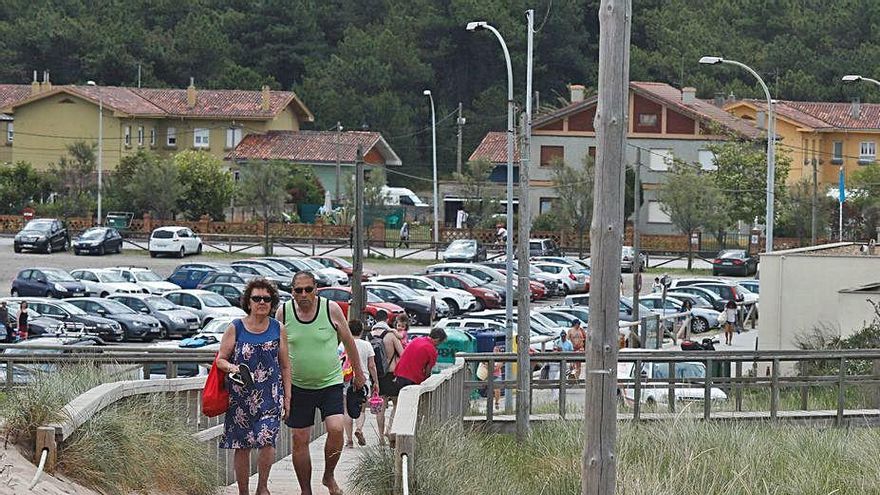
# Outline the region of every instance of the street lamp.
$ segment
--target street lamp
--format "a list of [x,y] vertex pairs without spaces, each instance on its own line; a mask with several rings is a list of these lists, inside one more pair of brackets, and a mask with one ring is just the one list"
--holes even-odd
[[704,56],[699,60],[699,64],[713,65],[724,63],[734,65],[743,68],[755,77],[764,91],[767,102],[767,159],[766,217],[766,252],[773,252],[774,208],[775,170],[775,123],[773,113],[773,102],[768,87],[756,71],[741,62],[714,56]]
[[433,214],[434,218],[433,225],[433,240],[436,244],[439,242],[438,219],[438,189],[437,166],[436,143],[436,133],[435,110],[432,94],[430,90],[424,90],[423,94],[429,98],[431,107],[432,141],[433,169]]
[[103,224],[102,217],[102,188],[103,156],[103,101],[101,88],[94,82],[96,81],[89,80],[86,85],[96,87],[99,97],[99,111],[98,134],[98,151],[97,168],[98,172],[97,185],[97,223],[99,226]]
[[[468,22],[466,28],[469,32],[483,29],[491,31],[500,42],[506,62],[508,90],[507,147],[507,188],[506,195],[507,199],[506,238],[506,290],[507,294],[505,307],[506,311],[506,339],[508,346],[507,351],[512,352],[513,335],[512,322],[513,317],[512,304],[514,296],[513,287],[513,246],[512,242],[513,234],[513,190],[514,118],[513,81],[511,61],[508,49],[504,40],[499,31],[485,21]],[[509,362],[506,367],[506,376],[512,376],[512,366]],[[509,394],[506,403],[507,407],[511,404]],[[520,239],[520,242],[528,242],[528,239]],[[526,218],[520,221],[528,221]]]
[[862,81],[870,82],[879,86],[880,86],[880,81],[870,78],[864,77],[860,75],[846,75],[842,77],[842,81],[847,83]]
[[[840,187],[839,196],[839,240],[842,241],[843,233],[843,206],[845,193],[844,188],[844,166],[841,162],[839,173],[839,183]],[[870,82],[880,87],[880,81],[859,75],[846,75],[842,77],[842,81],[848,83],[863,81]]]

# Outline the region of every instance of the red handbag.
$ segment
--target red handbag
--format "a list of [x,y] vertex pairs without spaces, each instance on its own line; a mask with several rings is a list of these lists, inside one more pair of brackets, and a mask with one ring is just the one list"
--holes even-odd
[[217,367],[217,358],[216,356],[206,380],[202,395],[202,413],[209,417],[214,417],[223,414],[228,410],[229,404],[229,392],[225,387],[224,382],[225,374]]

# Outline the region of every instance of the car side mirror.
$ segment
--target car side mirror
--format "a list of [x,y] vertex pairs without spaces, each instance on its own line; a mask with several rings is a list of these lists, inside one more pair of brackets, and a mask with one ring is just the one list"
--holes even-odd
[[626,308],[626,312],[628,315],[632,315],[633,312],[632,308]]
[[98,309],[97,308],[96,313],[103,316],[106,315],[106,310],[104,309]]
[[143,307],[139,310],[141,313],[148,314],[149,314],[149,309],[145,307]]

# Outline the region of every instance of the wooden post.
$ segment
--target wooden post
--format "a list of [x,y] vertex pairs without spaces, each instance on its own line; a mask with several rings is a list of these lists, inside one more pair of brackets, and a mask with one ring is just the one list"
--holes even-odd
[[667,395],[668,409],[670,413],[675,413],[675,389],[676,385],[675,380],[676,380],[675,371],[675,362],[670,361],[668,364]]
[[616,439],[617,431],[616,372],[618,352],[618,323],[620,256],[623,232],[623,198],[620,192],[623,186],[626,138],[628,123],[629,61],[631,2],[627,0],[601,0],[599,12],[600,29],[599,50],[598,104],[595,120],[597,151],[595,171],[593,216],[590,231],[593,266],[591,285],[594,295],[590,299],[590,331],[587,337],[586,386],[584,420],[585,445],[582,458],[582,495],[614,495],[616,485]]
[[711,400],[712,378],[712,371],[713,361],[711,358],[706,360],[705,367],[706,365],[706,374],[704,382],[704,394],[703,403],[704,409],[703,414],[704,420],[709,420],[711,413]]
[[567,401],[566,395],[567,391],[567,369],[568,361],[563,358],[559,366],[560,371],[558,384],[559,386],[559,410],[560,418],[565,419],[566,415]]
[[[873,387],[874,391],[874,408],[880,409],[880,383],[875,383]],[[874,359],[872,369],[873,379],[876,381],[880,380],[880,359]]]
[[736,383],[734,388],[735,396],[735,411],[742,411],[743,392],[742,377],[742,361],[737,361],[735,367]]
[[641,403],[640,405],[641,397],[641,375],[642,361],[637,359],[633,367],[634,371],[633,376],[635,381],[634,384],[633,399],[634,403],[633,418],[636,422],[640,419]]
[[495,361],[491,357],[488,362],[487,387],[487,427],[492,425],[494,413],[494,390],[495,386],[494,381],[494,375]]
[[353,269],[351,280],[352,301],[348,315],[349,319],[362,319],[364,306],[363,287],[362,287],[364,232],[364,168],[362,147],[358,144],[356,158],[356,169],[355,202],[356,208],[352,251]]
[[48,454],[44,468],[44,471],[48,473],[54,471],[57,457],[56,431],[54,427],[41,426],[37,428],[34,455],[34,463],[38,465],[44,448],[48,451]]
[[834,424],[837,426],[842,426],[844,418],[843,414],[845,407],[845,396],[846,388],[845,383],[846,377],[847,363],[845,358],[841,357],[839,361],[838,395],[836,419]]
[[770,417],[771,421],[775,421],[777,419],[779,396],[779,368],[780,363],[779,359],[774,359],[772,362],[771,377],[770,404]]

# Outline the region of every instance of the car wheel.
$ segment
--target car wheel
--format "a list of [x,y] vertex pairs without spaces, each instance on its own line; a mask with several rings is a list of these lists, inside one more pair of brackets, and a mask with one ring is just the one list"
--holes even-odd
[[156,258],[158,254],[158,253],[151,251],[150,252],[150,257],[152,258]]
[[486,307],[485,303],[480,299],[476,299],[475,308],[475,312],[483,311]]
[[460,309],[455,301],[451,299],[445,299],[442,301],[446,302],[449,307],[451,315],[456,315],[460,313]]
[[169,331],[167,327],[166,327],[164,323],[160,323],[160,331],[158,337],[160,339],[167,339],[169,335]]
[[419,325],[420,321],[418,316],[415,312],[409,311],[407,311],[406,314],[408,318],[410,326],[415,326]]
[[117,254],[121,254],[122,252],[122,242],[120,242],[117,246],[115,252]]
[[20,246],[14,245],[14,252],[16,253],[20,253],[22,250]]
[[709,330],[709,326],[708,321],[702,317],[695,317],[692,321],[692,329],[693,333],[703,333]]
[[99,246],[98,255],[102,256],[106,254],[106,251],[104,246],[103,244]]
[[81,253],[78,249],[74,249],[74,255],[77,256],[81,255]]
[[203,247],[201,243],[200,243],[197,248],[196,253],[198,255],[202,253],[202,251]]
[[50,240],[47,240],[45,250],[44,250],[46,254],[51,254],[53,251],[52,247],[51,242]]
[[47,290],[44,295],[44,297],[49,298],[53,298],[54,296],[51,290]]
[[66,252],[70,249],[70,242],[69,238],[65,238],[65,240],[63,244],[62,245],[62,250]]
[[368,328],[372,328],[377,322],[377,321],[373,315],[369,314],[368,313],[365,317],[365,321]]
[[11,296],[14,297],[18,297],[19,295],[19,293],[17,289],[12,289],[11,292]]
[[103,298],[107,298],[109,295],[109,293],[105,291],[100,293],[99,297]]
[[183,247],[181,247],[179,252],[178,255],[179,258],[184,258],[185,254],[185,248]]

